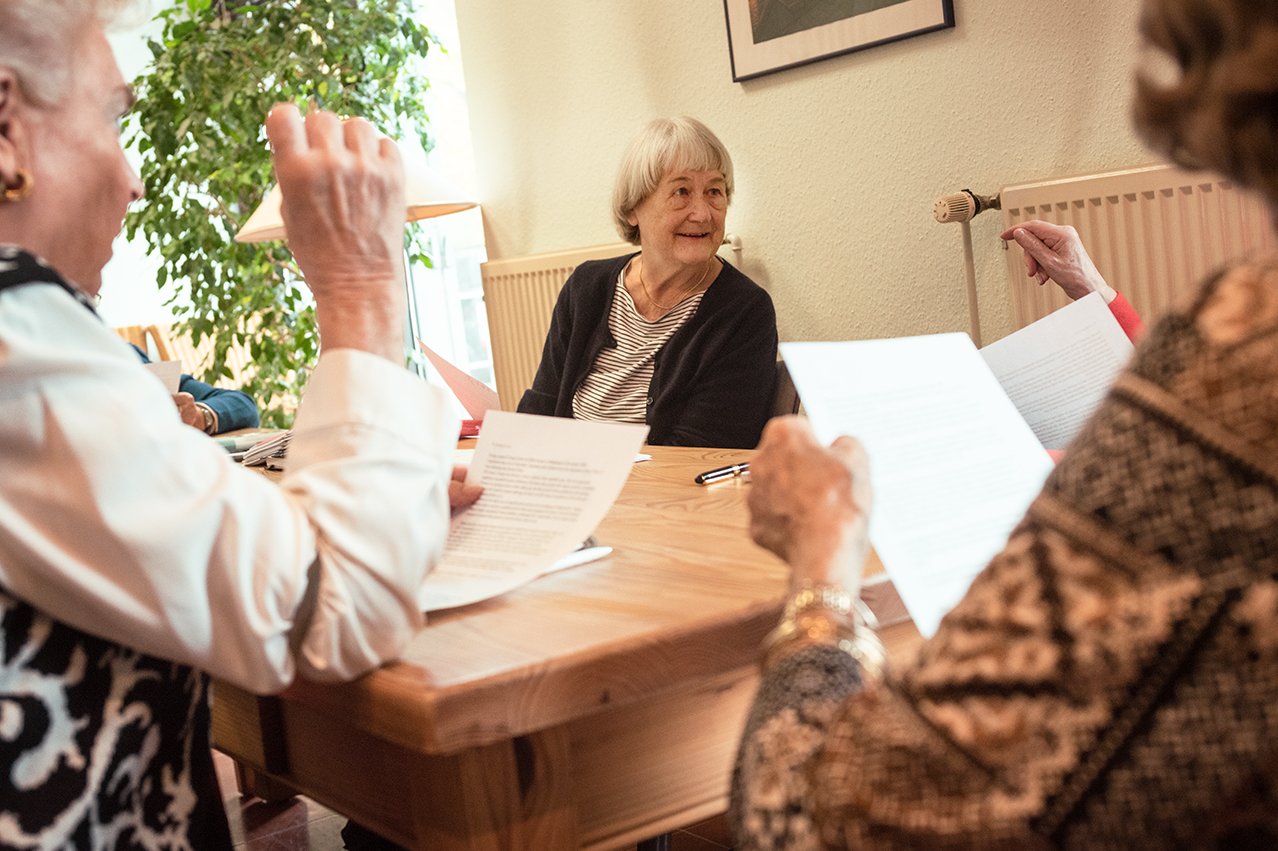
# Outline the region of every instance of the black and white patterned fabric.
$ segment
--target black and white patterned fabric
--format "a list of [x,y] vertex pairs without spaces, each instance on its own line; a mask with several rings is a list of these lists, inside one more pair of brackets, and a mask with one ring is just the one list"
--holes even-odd
[[[208,678],[195,669],[146,655],[56,621],[0,587],[0,849],[230,849],[231,841],[210,753]],[[19,285],[42,284],[61,286],[92,311],[92,304],[37,257],[0,245],[0,292]]]
[[0,763],[8,768],[0,777],[0,849],[227,849],[232,845],[210,754],[207,677],[193,669],[145,655],[55,621],[0,590]]
[[62,288],[85,307],[96,315],[96,309],[93,303],[83,291],[69,283],[44,260],[13,245],[0,244],[0,291],[13,287],[32,284],[51,284]]

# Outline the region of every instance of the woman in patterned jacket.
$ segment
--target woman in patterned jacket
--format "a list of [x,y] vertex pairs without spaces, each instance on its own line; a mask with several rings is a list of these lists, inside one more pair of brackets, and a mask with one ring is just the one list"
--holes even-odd
[[[764,674],[739,753],[732,818],[740,848],[1278,848],[1278,336],[1278,255],[1250,259],[1212,277],[1193,298],[1147,333],[1132,362],[999,553],[911,663],[892,673],[878,669],[874,636],[851,612],[866,551],[867,458],[850,437],[825,450],[792,418],[770,424],[752,471],[752,533],[792,565],[794,595],[764,654]],[[1271,0],[1145,0],[1141,30],[1148,45],[1168,58],[1175,74],[1142,75],[1136,88],[1135,123],[1153,147],[1182,163],[1215,168],[1278,206],[1278,4]]]

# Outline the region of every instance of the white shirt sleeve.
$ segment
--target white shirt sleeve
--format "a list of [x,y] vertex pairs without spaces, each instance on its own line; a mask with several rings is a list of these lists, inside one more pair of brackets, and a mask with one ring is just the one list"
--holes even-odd
[[458,426],[441,391],[381,358],[351,350],[328,351],[318,362],[296,420],[285,475],[279,486],[233,462],[212,439],[181,423],[170,395],[115,335],[66,293],[54,286],[30,285],[0,294],[0,586],[57,620],[144,652],[194,666],[250,690],[265,693],[285,688],[296,674],[323,680],[350,679],[398,655],[423,621],[414,597],[441,550],[448,524],[447,485]]

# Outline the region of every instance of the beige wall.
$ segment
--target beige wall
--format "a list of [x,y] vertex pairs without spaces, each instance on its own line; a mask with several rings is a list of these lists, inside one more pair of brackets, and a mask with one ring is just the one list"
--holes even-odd
[[[783,340],[861,338],[967,329],[959,227],[931,220],[933,197],[965,187],[987,194],[1009,184],[1151,162],[1128,127],[1129,71],[1136,55],[1136,0],[1076,0],[1052,4],[1010,0],[955,0],[958,27],[740,83],[732,83],[722,3],[717,0],[458,0],[458,18],[490,258],[494,259],[616,241],[607,205],[617,159],[632,133],[653,116],[684,113],[704,119],[734,154],[738,178],[727,227],[744,241],[744,271],[773,294]],[[997,212],[973,221],[983,330],[987,342],[1010,331]]]

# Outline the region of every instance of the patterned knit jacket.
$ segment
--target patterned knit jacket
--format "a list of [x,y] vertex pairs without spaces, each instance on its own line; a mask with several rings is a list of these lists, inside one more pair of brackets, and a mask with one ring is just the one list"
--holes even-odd
[[1188,307],[1157,324],[1007,543],[912,663],[863,691],[855,663],[830,647],[804,650],[782,659],[765,672],[739,755],[732,810],[739,848],[976,848],[987,849],[1278,848],[1278,381],[1278,257],[1210,280]]

